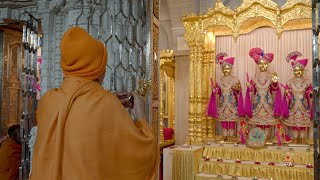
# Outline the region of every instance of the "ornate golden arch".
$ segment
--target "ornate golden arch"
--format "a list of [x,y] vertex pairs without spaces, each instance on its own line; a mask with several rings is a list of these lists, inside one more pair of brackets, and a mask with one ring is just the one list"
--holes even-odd
[[212,9],[209,9],[207,13],[198,15],[193,14],[183,17],[182,21],[186,31],[184,37],[190,48],[190,66],[189,89],[189,137],[188,142],[202,143],[208,139],[213,139],[215,134],[214,129],[214,121],[206,116],[206,109],[210,94],[209,78],[215,79],[215,66],[214,62],[215,46],[215,36],[224,35],[232,35],[236,41],[238,36],[242,34],[248,33],[258,28],[267,26],[274,28],[279,38],[284,31],[300,29],[311,29],[312,25],[312,13],[311,0],[287,0],[287,3],[281,7],[271,0],[243,0],[242,4],[233,11],[228,7],[224,6],[221,0],[217,0],[216,6]]
[[163,50],[165,51],[160,51],[160,103],[160,107],[159,111],[160,117],[159,116],[160,129],[159,134],[160,132],[160,142],[164,142],[163,130],[164,124],[164,119],[167,119],[168,125],[168,127],[174,129],[175,123],[175,97],[174,99],[175,91],[175,62],[173,50]]

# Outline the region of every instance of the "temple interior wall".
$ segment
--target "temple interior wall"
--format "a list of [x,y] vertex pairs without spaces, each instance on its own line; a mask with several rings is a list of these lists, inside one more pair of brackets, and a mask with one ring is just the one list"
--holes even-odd
[[[33,0],[26,2],[12,2],[8,1],[0,2],[0,24],[3,19],[25,20],[24,12],[26,11],[30,13],[38,19],[41,19],[42,30],[44,34],[42,52],[41,77],[41,94],[43,94],[52,88],[59,87],[63,79],[63,74],[60,65],[60,41],[64,32],[70,27],[77,26],[84,28],[93,36],[99,40],[105,43],[108,50],[108,63],[106,76],[104,80],[103,86],[110,91],[131,91],[137,89],[139,80],[151,80],[154,68],[152,62],[153,57],[152,50],[153,36],[151,24],[153,1],[139,0],[140,2],[111,0],[101,1],[73,0]],[[151,108],[151,99],[152,93],[148,94],[147,106]],[[150,108],[147,108],[147,114],[151,114]],[[148,116],[150,122],[152,117]],[[2,52],[0,47],[0,56]],[[2,69],[0,64],[0,73]],[[0,81],[2,81],[2,75]]]

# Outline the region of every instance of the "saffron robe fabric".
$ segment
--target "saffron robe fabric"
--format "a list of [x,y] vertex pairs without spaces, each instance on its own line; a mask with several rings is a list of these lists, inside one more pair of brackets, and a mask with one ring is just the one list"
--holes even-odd
[[22,147],[21,145],[16,143],[13,139],[9,138],[8,139],[4,141],[1,145],[0,150],[0,180],[15,180],[18,178],[19,172],[19,168],[21,161],[21,157]]
[[159,160],[159,149],[151,129],[144,120],[139,120],[134,123],[119,100],[111,93],[103,89],[97,82],[74,77],[65,77],[60,88],[53,89],[49,91],[43,96],[39,102],[37,113],[37,118],[38,132],[32,162],[33,166],[30,180],[138,180],[155,179]]

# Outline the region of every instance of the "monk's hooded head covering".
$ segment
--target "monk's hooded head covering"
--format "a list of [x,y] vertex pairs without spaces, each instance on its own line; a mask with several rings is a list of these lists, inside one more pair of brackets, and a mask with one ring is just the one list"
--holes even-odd
[[81,78],[89,80],[94,80],[99,78],[104,73],[106,69],[107,59],[107,51],[103,43],[90,36],[84,29],[77,27],[72,27],[65,32],[62,38],[61,43],[61,67],[63,71],[65,76],[72,76]]

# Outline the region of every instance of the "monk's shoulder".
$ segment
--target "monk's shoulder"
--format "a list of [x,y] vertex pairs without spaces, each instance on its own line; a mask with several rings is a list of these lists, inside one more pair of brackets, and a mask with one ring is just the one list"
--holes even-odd
[[121,103],[120,102],[116,96],[108,90],[106,90],[102,88],[102,90],[100,90],[100,92],[102,96],[103,101],[112,102],[117,102]]
[[38,106],[44,105],[48,103],[49,102],[50,102],[54,99],[56,100],[59,95],[59,88],[54,88],[49,90],[40,98]]

